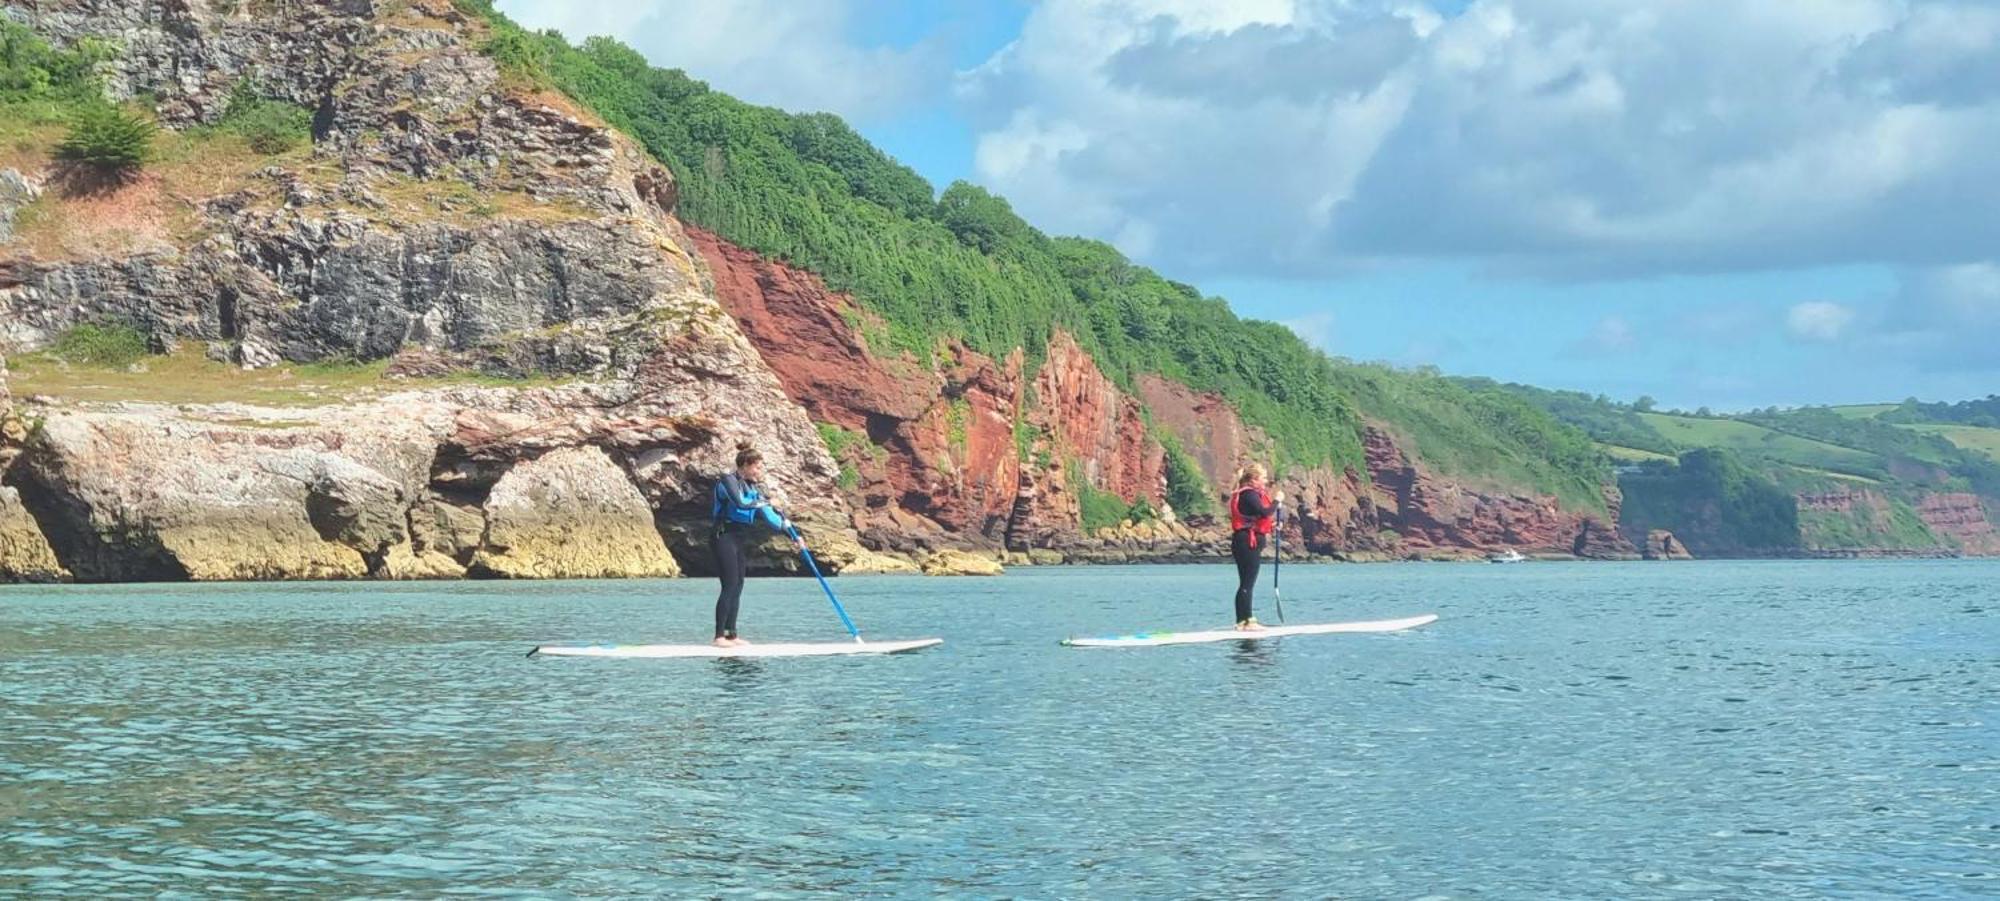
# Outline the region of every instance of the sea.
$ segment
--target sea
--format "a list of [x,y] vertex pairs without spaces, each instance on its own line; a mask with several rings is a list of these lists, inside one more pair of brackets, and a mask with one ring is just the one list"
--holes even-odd
[[[907,655],[754,660],[530,658],[537,644],[701,642],[709,637],[715,584],[706,580],[0,587],[0,896],[289,896],[1171,898],[1989,898],[2000,896],[2000,560],[1603,563],[1285,565],[1278,586],[1288,624],[1440,615],[1417,631],[1129,649],[1063,648],[1064,637],[1225,627],[1235,578],[1230,566],[1024,567],[997,578],[847,577],[831,583],[870,639],[943,637],[944,645]],[[847,633],[812,579],[751,580],[741,626],[752,641],[843,641]],[[1278,621],[1267,567],[1259,616]]]

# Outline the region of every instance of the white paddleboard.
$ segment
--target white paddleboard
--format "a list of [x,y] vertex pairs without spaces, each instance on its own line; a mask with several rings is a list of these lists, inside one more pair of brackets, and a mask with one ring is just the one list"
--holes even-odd
[[635,644],[545,645],[536,647],[529,656],[615,657],[638,658],[734,658],[896,654],[937,646],[944,642],[939,638],[900,641],[815,643],[772,643],[723,648],[710,645]]
[[1065,647],[1143,647],[1241,640],[1257,640],[1287,636],[1344,633],[1376,633],[1401,631],[1416,628],[1436,621],[1439,617],[1433,613],[1419,616],[1387,620],[1288,626],[1270,626],[1254,631],[1238,631],[1234,629],[1188,632],[1156,632],[1093,638],[1071,638],[1061,642]]

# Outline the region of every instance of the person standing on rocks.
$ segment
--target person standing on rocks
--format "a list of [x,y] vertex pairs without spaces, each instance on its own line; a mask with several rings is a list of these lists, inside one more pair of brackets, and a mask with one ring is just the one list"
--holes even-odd
[[1237,488],[1228,499],[1232,530],[1231,548],[1240,581],[1235,596],[1235,628],[1240,631],[1254,631],[1264,628],[1253,615],[1253,597],[1265,538],[1274,530],[1277,509],[1282,502],[1282,493],[1272,495],[1265,487],[1265,472],[1260,465],[1251,462],[1240,471]]
[[741,594],[747,573],[747,555],[759,521],[778,532],[791,534],[794,545],[803,551],[804,543],[793,531],[793,524],[777,512],[764,497],[761,485],[763,470],[763,456],[746,443],[738,445],[735,471],[724,475],[714,487],[713,514],[714,525],[713,546],[716,566],[721,585],[716,607],[714,645],[718,647],[738,647],[750,644],[737,635],[737,619]]

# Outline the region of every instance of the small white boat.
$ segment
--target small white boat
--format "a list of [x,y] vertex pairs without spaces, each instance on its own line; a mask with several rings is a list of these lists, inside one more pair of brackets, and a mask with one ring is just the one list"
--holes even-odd
[[1504,553],[1489,555],[1489,562],[1494,563],[1518,563],[1526,561],[1528,558],[1521,554],[1516,549],[1509,548]]

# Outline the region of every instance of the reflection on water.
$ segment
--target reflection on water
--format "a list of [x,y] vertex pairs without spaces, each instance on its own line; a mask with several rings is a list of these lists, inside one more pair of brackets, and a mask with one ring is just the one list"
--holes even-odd
[[1281,642],[1277,640],[1241,640],[1228,643],[1233,648],[1229,658],[1235,663],[1259,667],[1272,665],[1276,659],[1276,654]]
[[[701,581],[639,583],[41,588],[0,591],[0,894],[369,894],[708,895],[744,892],[1014,896],[1563,896],[1995,895],[2000,827],[2000,564],[1919,562],[1287,567],[1287,612],[1294,623],[1440,612],[1439,624],[1405,635],[1308,637],[1136,650],[1060,649],[1059,636],[1210,627],[1227,618],[1228,568],[1025,570],[996,581],[846,578],[841,595],[874,635],[947,637],[945,647],[902,657],[783,660],[523,660],[529,646],[546,641],[703,641],[711,589]],[[754,640],[837,639],[844,634],[808,581],[754,581],[743,618]]]

